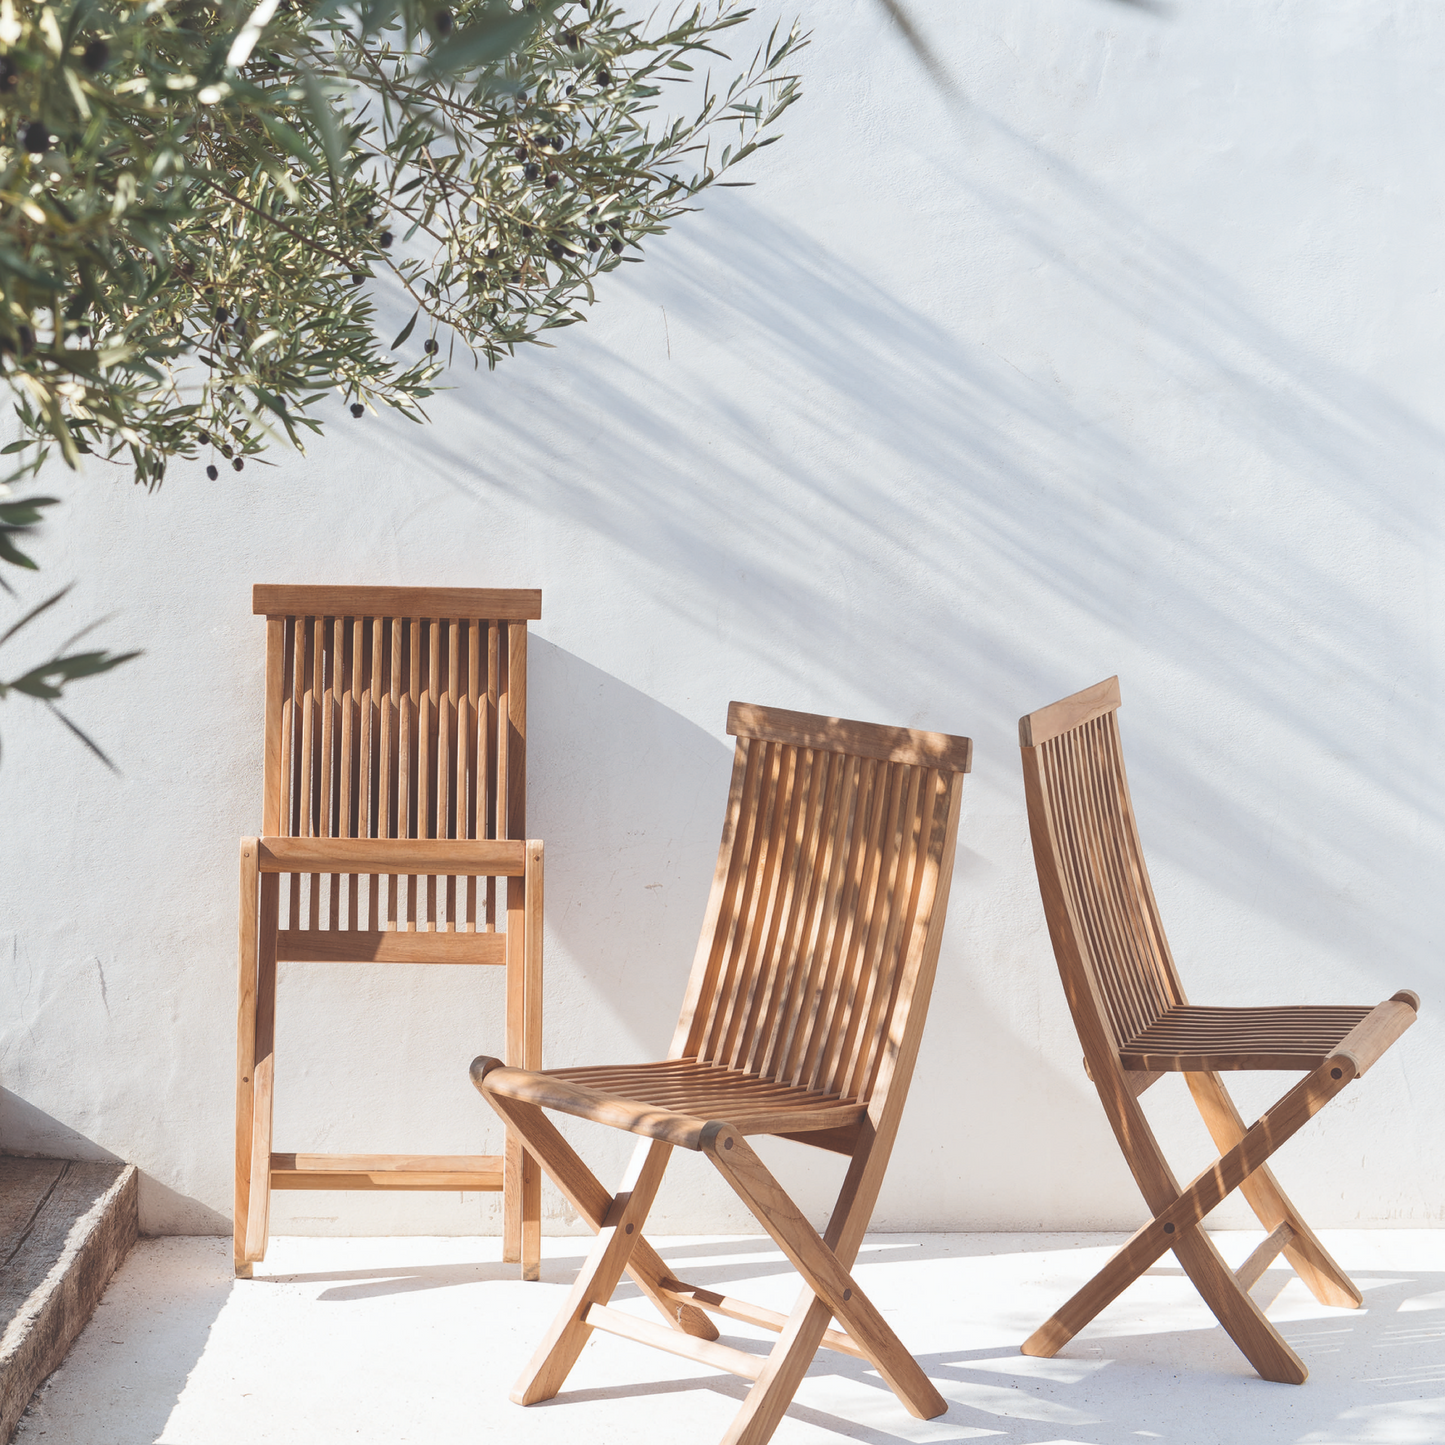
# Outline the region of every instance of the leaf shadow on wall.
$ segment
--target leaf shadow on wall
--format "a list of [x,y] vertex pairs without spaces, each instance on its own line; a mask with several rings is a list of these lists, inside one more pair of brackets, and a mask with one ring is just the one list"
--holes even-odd
[[[1439,921],[1418,905],[1445,822],[1431,731],[1434,675],[1399,676],[1401,615],[1383,606],[1348,554],[1352,537],[1382,536],[1419,559],[1441,538],[1434,480],[1445,460],[1445,437],[1368,382],[1307,353],[1251,313],[1231,283],[1049,157],[1055,191],[1031,202],[972,183],[967,203],[991,208],[1019,243],[1069,271],[1085,327],[1112,316],[1120,334],[1098,333],[1099,350],[1147,346],[1157,395],[1122,399],[1114,415],[1050,374],[1034,375],[900,300],[809,235],[732,197],[666,240],[646,285],[697,352],[691,364],[664,369],[568,333],[558,358],[529,358],[455,399],[484,421],[491,453],[453,454],[452,481],[482,501],[499,496],[592,527],[651,580],[656,605],[706,635],[717,635],[720,596],[732,635],[782,674],[804,655],[811,673],[872,701],[880,717],[922,698],[933,726],[974,724],[982,772],[995,765],[1016,792],[1014,724],[1019,713],[1123,667],[1124,725],[1148,845],[1247,906],[1257,906],[1262,865],[1270,878],[1269,913],[1325,948],[1376,957],[1383,932],[1400,967],[1426,964]],[[1225,475],[1247,463],[1276,513],[1311,505],[1339,535],[1338,551],[1308,550],[1267,511],[1232,529],[1218,513],[1240,501]],[[1220,454],[1218,499],[1132,421],[1133,411],[1166,404]],[[1352,897],[1323,896],[1307,851],[1269,846],[1280,828],[1349,863]],[[1221,728],[1246,744],[1255,718],[1287,732],[1294,748],[1265,755],[1240,747],[1218,767]],[[410,440],[433,465],[448,452],[441,428]],[[1184,715],[1164,679],[1183,678],[1202,704]],[[1418,832],[1404,840],[1382,813],[1415,819]]]
[[[756,674],[779,678],[778,703],[970,732],[979,744],[971,795],[1022,818],[1014,735],[1018,714],[1118,670],[1125,681],[1124,737],[1146,846],[1154,860],[1290,937],[1312,996],[1286,999],[1247,948],[1193,965],[1187,935],[1174,938],[1186,982],[1206,1002],[1369,1002],[1404,984],[1429,988],[1445,901],[1433,881],[1445,848],[1445,806],[1432,731],[1438,687],[1423,618],[1441,526],[1436,499],[1445,438],[1379,387],[1300,346],[1254,312],[1238,286],[1059,160],[985,116],[972,119],[979,165],[951,179],[961,211],[985,212],[1027,264],[1057,272],[1043,333],[1057,332],[1062,355],[1015,362],[898,295],[813,236],[731,194],[669,237],[634,288],[667,315],[671,363],[635,345],[604,345],[575,330],[555,355],[534,357],[449,399],[488,448],[449,451],[444,427],[405,442],[483,507],[503,501],[590,531],[623,558],[634,586],[702,644],[746,652]],[[1045,1065],[1065,1071],[1037,1087],[1052,1100],[1081,1089],[1072,1061],[1017,1033],[979,985],[956,978],[948,1003],[951,1082],[997,1098],[995,1080]],[[1005,891],[1033,886],[1003,868],[980,897],[954,892],[952,932],[981,921],[1001,967],[1025,963],[1056,1022],[1064,1017],[1043,932],[997,940],[986,931]],[[1103,1126],[1082,1094],[1059,1147],[1098,1168]],[[1093,373],[1135,378],[1126,395],[1095,384]],[[640,303],[623,340],[638,341]]]

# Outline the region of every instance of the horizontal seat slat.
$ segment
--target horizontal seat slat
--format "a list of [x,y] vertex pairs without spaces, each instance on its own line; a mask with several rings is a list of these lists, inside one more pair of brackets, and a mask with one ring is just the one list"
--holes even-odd
[[713,1120],[725,1120],[743,1134],[789,1134],[854,1127],[867,1110],[861,1102],[806,1090],[702,1061],[673,1061],[632,1066],[575,1068],[532,1072],[513,1069],[501,1069],[488,1076],[488,1087],[498,1093],[691,1148],[697,1148],[703,1124]]
[[506,965],[506,933],[390,930],[380,931],[310,929],[277,931],[277,959],[282,961],[459,965]]
[[1305,1070],[1317,1067],[1372,1010],[1365,1006],[1326,1006],[1223,1008],[1176,1005],[1125,1044],[1120,1051],[1121,1064],[1129,1071],[1201,1072],[1243,1070]]

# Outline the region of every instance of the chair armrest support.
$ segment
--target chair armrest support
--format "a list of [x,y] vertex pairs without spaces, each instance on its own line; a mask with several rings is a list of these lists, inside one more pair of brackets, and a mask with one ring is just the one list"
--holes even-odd
[[1393,1043],[1416,1021],[1419,999],[1412,991],[1404,990],[1379,1004],[1331,1051],[1325,1064],[1333,1064],[1336,1060],[1352,1065],[1355,1079],[1363,1076]]

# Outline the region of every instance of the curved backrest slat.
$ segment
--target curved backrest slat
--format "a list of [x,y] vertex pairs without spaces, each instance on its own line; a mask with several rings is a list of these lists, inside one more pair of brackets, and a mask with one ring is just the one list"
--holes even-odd
[[941,928],[947,881],[940,877],[956,837],[961,781],[971,754],[967,739],[732,704],[728,726],[737,736],[733,781],[714,887],[673,1055],[713,1062],[783,1084],[869,1101],[888,1057],[904,1046],[898,1029],[921,1030],[924,1009],[911,1009],[913,992],[931,987],[931,960],[925,977],[921,962]]
[[[540,592],[525,590],[257,586],[252,609],[268,618],[264,832],[271,836],[410,838],[525,838],[526,620],[540,616]],[[496,928],[496,881],[412,876],[381,878],[291,875],[282,909],[292,929]]]
[[1119,1048],[1184,999],[1158,916],[1129,795],[1117,719],[1120,698],[1115,678],[1021,719],[1020,729],[1035,856],[1050,929],[1072,1007],[1092,1010],[1113,1048]]

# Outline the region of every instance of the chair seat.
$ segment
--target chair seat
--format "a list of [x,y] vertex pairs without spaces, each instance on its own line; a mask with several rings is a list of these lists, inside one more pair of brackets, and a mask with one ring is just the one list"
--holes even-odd
[[1174,1006],[1120,1049],[1120,1059],[1124,1069],[1135,1072],[1261,1070],[1309,1070],[1317,1067],[1359,1022],[1372,1012],[1369,1006],[1321,1006],[1225,1008]]
[[790,1134],[855,1126],[867,1111],[862,1102],[779,1083],[754,1074],[701,1061],[684,1059],[625,1066],[590,1066],[541,1071],[501,1068],[487,1074],[489,1091],[690,1148],[698,1148],[702,1127],[710,1121],[725,1121],[741,1134]]

